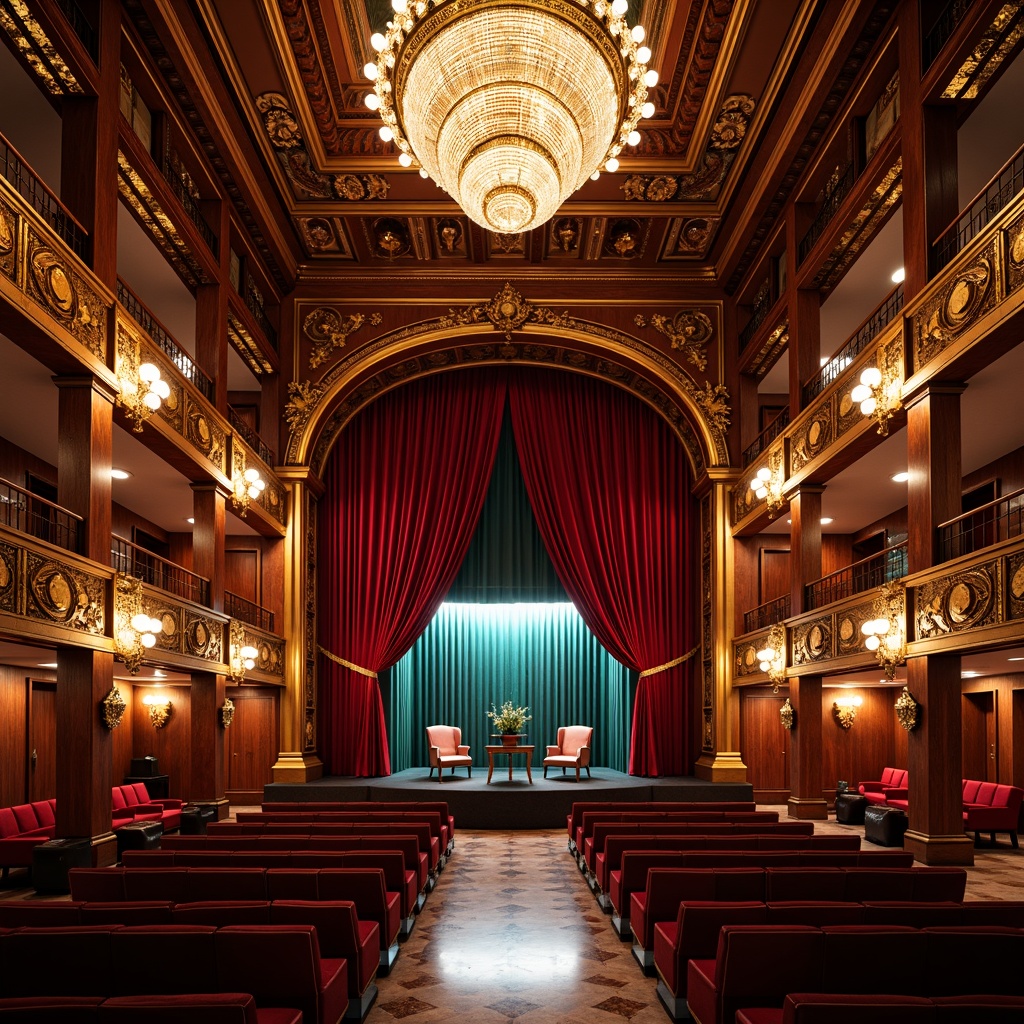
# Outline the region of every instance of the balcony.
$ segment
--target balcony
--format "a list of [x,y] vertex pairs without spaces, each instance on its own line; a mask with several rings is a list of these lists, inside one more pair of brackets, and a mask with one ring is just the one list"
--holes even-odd
[[118,537],[111,537],[111,566],[118,572],[133,576],[152,586],[186,600],[209,607],[209,580],[130,542]]
[[907,572],[907,543],[904,541],[834,572],[806,586],[805,591],[807,610],[817,609],[851,596],[871,590],[885,583],[902,578]]
[[790,616],[791,600],[790,595],[784,595],[764,603],[744,614],[744,634],[767,628],[773,623],[783,621]]
[[1020,489],[942,524],[937,528],[938,536],[939,562],[943,563],[958,557],[974,553],[1004,540],[1021,536],[1024,531],[1024,489]]
[[198,233],[212,253],[216,257],[219,251],[218,238],[203,215],[196,200],[186,187],[180,176],[176,174],[169,159],[164,160],[161,171],[165,180],[185,211]]
[[0,524],[71,552],[78,552],[81,529],[84,520],[79,516],[46,499],[33,494],[0,477]]
[[852,189],[856,178],[854,165],[852,161],[826,188],[820,209],[798,245],[798,261],[802,263],[837,213]]
[[784,407],[779,413],[765,428],[751,444],[743,451],[743,466],[747,467],[758,458],[761,453],[765,451],[772,441],[782,433],[790,420],[790,412],[788,407]]
[[225,591],[224,598],[224,612],[233,618],[242,621],[259,629],[272,633],[274,632],[274,613],[238,595]]
[[238,413],[235,409],[229,406],[228,411],[228,418],[232,428],[257,455],[262,462],[269,467],[273,467],[275,463],[275,453],[262,439],[259,435]]

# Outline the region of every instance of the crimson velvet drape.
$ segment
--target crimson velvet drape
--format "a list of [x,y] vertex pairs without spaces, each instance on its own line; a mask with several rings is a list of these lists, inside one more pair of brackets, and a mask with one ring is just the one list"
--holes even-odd
[[[685,655],[693,647],[694,619],[688,596],[693,561],[688,474],[679,441],[653,411],[623,391],[586,377],[557,372],[522,374],[511,379],[508,390],[513,427],[529,498],[542,536],[560,579],[588,626],[612,655],[635,670],[654,669]],[[640,678],[635,701],[629,771],[638,776],[686,775],[690,765],[690,661]]]
[[[412,383],[382,397],[354,419],[339,437],[325,479],[326,492],[320,504],[319,641],[323,648],[349,663],[374,673],[391,666],[405,653],[430,621],[461,565],[479,517],[496,454],[506,390],[503,376],[496,372],[448,373]],[[391,774],[386,729],[378,680],[319,656],[321,751],[329,774],[368,777]]]

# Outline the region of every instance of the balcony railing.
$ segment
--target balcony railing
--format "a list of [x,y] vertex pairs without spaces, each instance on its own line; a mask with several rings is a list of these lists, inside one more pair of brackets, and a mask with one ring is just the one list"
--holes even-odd
[[0,523],[10,528],[55,545],[71,552],[78,553],[81,526],[84,521],[81,517],[46,499],[33,494],[0,477]]
[[0,173],[11,185],[53,229],[80,259],[87,262],[89,251],[89,239],[87,233],[51,190],[42,182],[6,139],[0,136]]
[[265,337],[276,351],[277,347],[277,335],[275,330],[267,317],[262,304],[255,296],[257,290],[251,276],[247,278],[247,285],[243,298],[247,308],[259,326]]
[[754,305],[750,319],[739,334],[739,351],[743,352],[765,319],[773,303],[770,286],[769,288],[767,280],[759,290],[757,300]]
[[273,451],[262,439],[258,434],[240,415],[234,408],[228,406],[228,415],[231,426],[256,453],[261,460],[269,467],[273,467],[275,463],[275,455]]
[[904,541],[841,569],[807,585],[805,592],[807,611],[819,608],[844,598],[873,589],[885,583],[900,579],[907,574],[907,543]]
[[195,199],[186,188],[180,177],[170,165],[169,159],[165,161],[161,169],[164,177],[199,233],[215,257],[218,255],[218,240],[217,236],[204,217]]
[[274,613],[231,592],[225,591],[224,598],[224,610],[226,614],[268,632],[274,632]]
[[209,581],[189,570],[119,537],[111,537],[111,565],[115,570],[135,577],[159,589],[166,591],[186,600],[205,605],[209,605]]
[[763,453],[773,440],[781,434],[790,421],[790,411],[788,406],[782,408],[775,418],[766,426],[758,436],[743,452],[743,465],[748,466]]
[[195,364],[189,355],[182,350],[167,331],[120,277],[117,283],[117,299],[128,313],[146,332],[154,342],[174,364],[182,375],[194,385],[211,403],[215,403],[215,392],[213,382]]
[[924,39],[922,48],[923,70],[928,70],[971,6],[972,0],[950,0],[945,7]]
[[749,611],[744,614],[744,634],[766,628],[776,622],[780,622],[789,617],[791,608],[791,596],[787,594],[765,603]]
[[956,255],[970,243],[1016,196],[1024,187],[1024,145],[1006,163],[956,221],[947,228],[932,246],[931,273],[936,274],[951,262]]
[[957,557],[975,552],[1003,540],[1019,536],[1024,532],[1024,489],[1020,489],[942,524],[938,528],[939,562],[945,562]]
[[902,283],[890,292],[879,306],[871,313],[839,351],[829,361],[816,376],[804,384],[802,390],[802,400],[805,407],[834,382],[853,361],[901,311],[903,304],[903,288]]
[[826,193],[820,209],[798,246],[798,260],[802,263],[838,211],[843,201],[852,189],[855,179],[855,168],[851,161]]
[[94,62],[98,61],[98,46],[96,30],[79,4],[74,0],[57,0],[59,7]]

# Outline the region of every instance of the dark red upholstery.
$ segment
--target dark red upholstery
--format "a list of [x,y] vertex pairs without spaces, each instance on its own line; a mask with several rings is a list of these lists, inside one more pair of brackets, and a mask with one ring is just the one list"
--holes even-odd
[[6,807],[0,808],[0,866],[2,877],[6,877],[10,867],[31,867],[34,847],[54,837],[55,799]]
[[114,931],[111,936],[112,963],[117,965],[116,987],[108,990],[108,994],[131,995],[153,994],[155,965],[159,965],[159,983],[163,991],[175,993],[198,993],[237,989],[219,983],[214,944],[215,927],[195,924],[169,924],[157,926],[129,926]]
[[860,782],[857,788],[858,792],[867,799],[870,804],[885,804],[890,797],[897,798],[894,793],[888,791],[904,790],[908,788],[909,772],[905,769],[887,767],[882,770],[881,779]]
[[184,801],[174,798],[151,798],[144,782],[112,786],[112,815],[114,828],[131,820],[160,820],[166,832],[180,827],[181,810]]
[[996,833],[1007,832],[1013,847],[1018,847],[1017,831],[1024,790],[1014,786],[971,780],[963,780],[962,787],[964,807],[963,816],[965,831],[975,832],[976,842],[980,833],[988,833],[994,843]]
[[[0,935],[0,991],[6,996],[36,996],[42,994],[58,996],[90,996],[107,997],[110,993],[111,937],[116,928],[108,926],[69,926],[65,927],[26,927]],[[54,969],[55,964],[61,965],[59,970]]]
[[817,993],[792,993],[787,995],[782,1008],[741,1009],[736,1015],[736,1024],[862,1024],[866,1021],[876,1024],[933,1024],[935,1009],[931,999],[911,996]]
[[0,927],[8,928],[29,927],[56,927],[81,924],[79,909],[82,905],[81,901],[48,900],[42,901],[4,900],[0,902]]
[[190,1024],[301,1024],[303,1014],[297,1009],[275,1008],[258,1008],[252,995],[247,993],[207,993],[180,995],[153,995],[117,997],[106,1000],[99,1006],[98,1021],[113,1024],[136,1024],[140,1021],[174,1024],[186,1021]]
[[104,1000],[99,997],[33,996],[24,997],[0,998],[0,1021],[16,1024],[83,1024],[98,1020],[98,1007]]

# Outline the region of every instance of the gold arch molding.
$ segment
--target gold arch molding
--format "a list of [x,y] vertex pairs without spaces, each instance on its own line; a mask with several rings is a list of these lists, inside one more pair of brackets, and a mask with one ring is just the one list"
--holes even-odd
[[285,416],[290,430],[285,458],[287,465],[307,465],[319,475],[340,432],[357,413],[393,388],[429,375],[486,365],[515,365],[559,369],[604,380],[631,393],[661,415],[679,439],[687,455],[695,480],[709,468],[729,466],[726,438],[730,412],[727,393],[722,385],[698,384],[667,356],[630,336],[606,326],[561,316],[556,323],[526,324],[502,336],[478,322],[456,325],[449,316],[421,322],[387,333],[335,365],[319,382],[291,382]]

